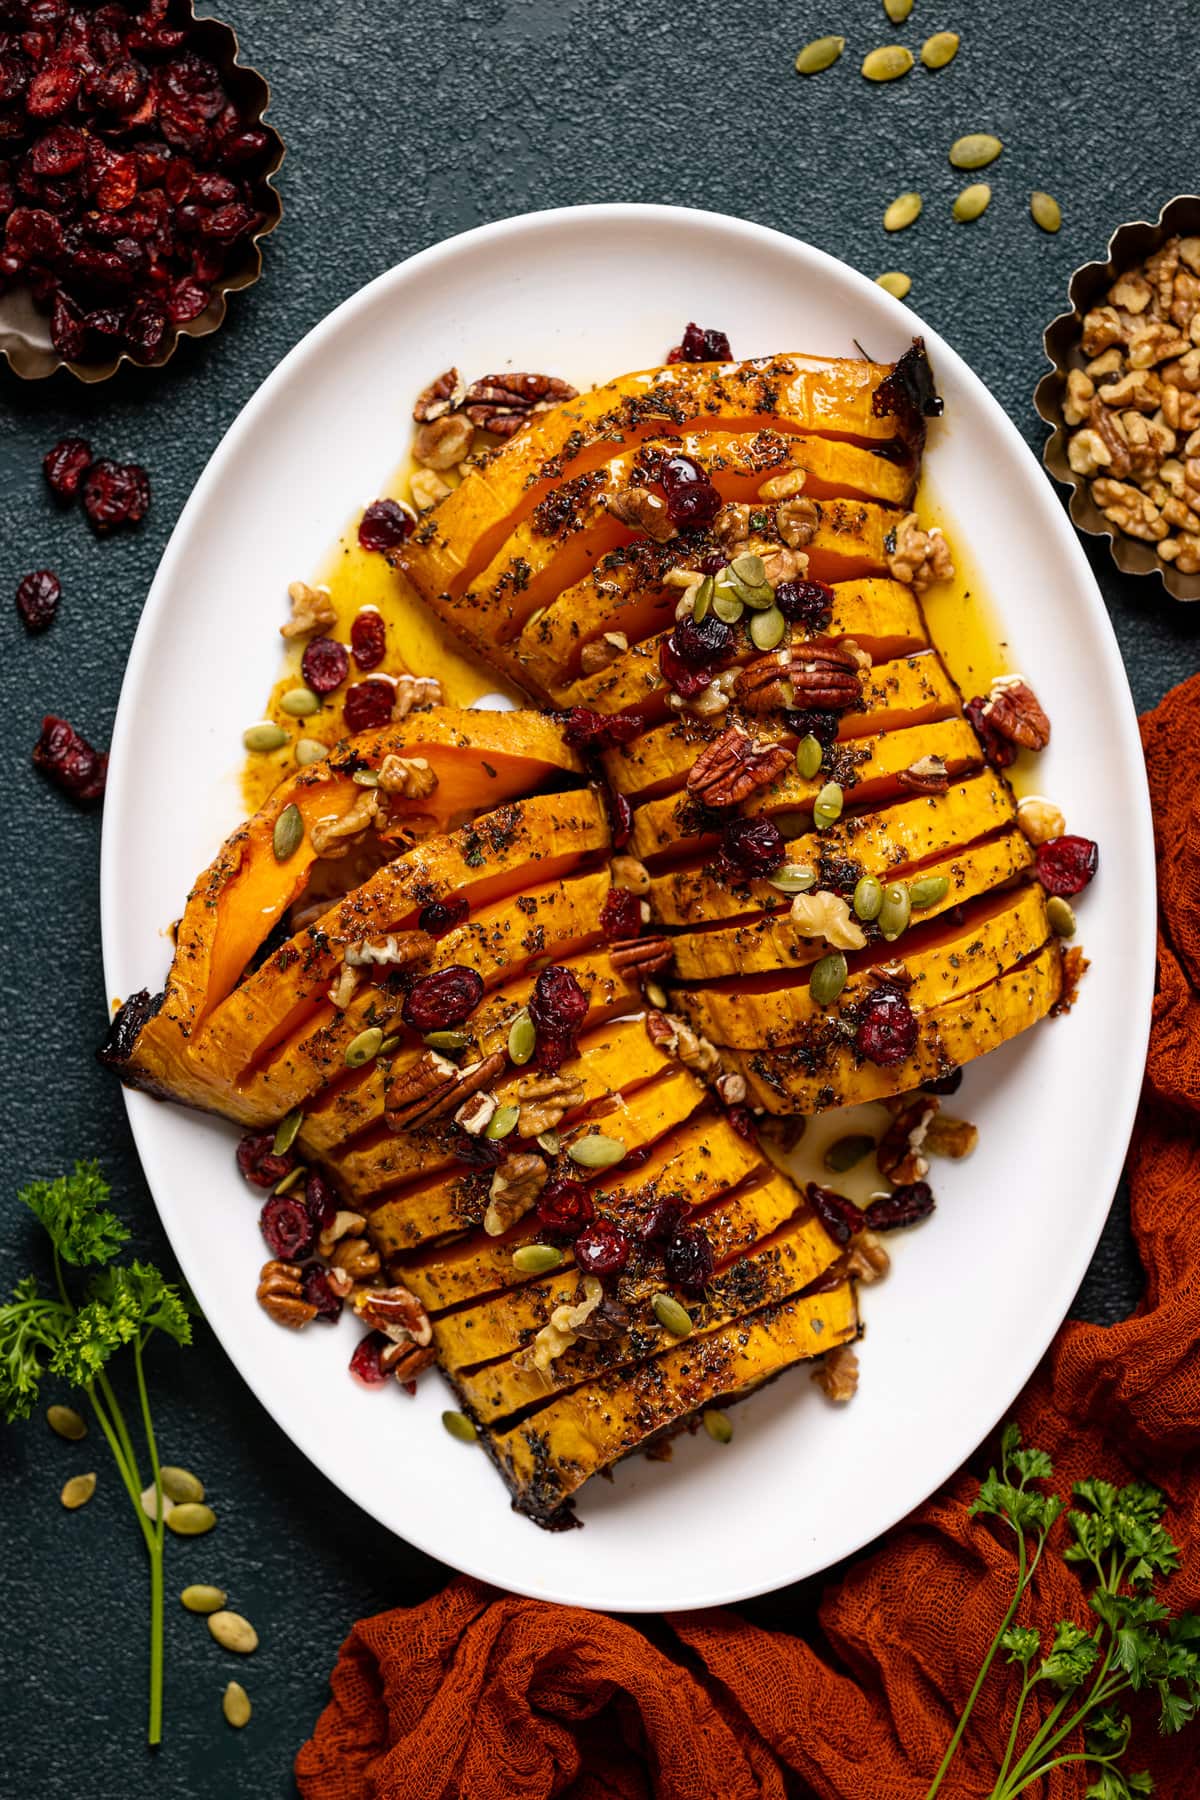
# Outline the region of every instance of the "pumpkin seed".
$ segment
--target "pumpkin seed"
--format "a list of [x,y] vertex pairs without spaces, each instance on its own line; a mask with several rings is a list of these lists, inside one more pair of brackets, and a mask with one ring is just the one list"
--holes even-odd
[[179,1466],[163,1465],[159,1471],[163,1492],[172,1503],[177,1504],[203,1501],[205,1497],[204,1484],[190,1471]]
[[47,1421],[51,1428],[59,1437],[69,1441],[78,1441],[86,1436],[88,1428],[85,1420],[80,1413],[73,1408],[63,1405],[51,1405],[47,1410]]
[[843,809],[843,790],[835,781],[824,785],[816,798],[813,809],[813,822],[818,830],[828,829],[840,816]]
[[304,820],[295,803],[289,803],[283,810],[276,821],[273,834],[273,847],[276,860],[282,863],[291,858],[299,848],[304,836]]
[[861,877],[855,887],[852,901],[854,912],[859,919],[869,922],[878,918],[883,900],[883,888],[879,881],[871,875]]
[[821,72],[830,67],[842,55],[846,40],[842,36],[830,35],[813,40],[800,51],[795,60],[796,71],[802,75],[810,75]]
[[379,1027],[370,1027],[357,1034],[346,1047],[344,1054],[345,1066],[352,1068],[361,1067],[373,1059],[381,1049],[384,1039],[384,1032]]
[[[155,1522],[158,1516],[158,1492],[155,1483],[151,1482],[142,1491],[139,1497],[143,1512],[150,1521]],[[166,1519],[174,1509],[174,1503],[163,1489],[163,1518]]]
[[904,300],[910,291],[912,284],[911,277],[899,271],[888,271],[876,277],[876,284],[898,300]]
[[258,1635],[251,1623],[240,1614],[222,1609],[208,1615],[208,1629],[215,1640],[222,1648],[237,1654],[250,1654],[258,1647],[259,1641]]
[[460,1051],[471,1041],[468,1033],[458,1030],[448,1029],[434,1031],[424,1035],[423,1042],[427,1047],[440,1051]]
[[742,553],[728,564],[728,572],[737,580],[751,587],[761,587],[765,581],[765,567],[761,558],[755,553]]
[[660,1010],[665,1010],[668,1004],[668,998],[664,989],[657,982],[649,981],[645,983],[643,991],[646,999],[650,1005]]
[[379,1055],[383,1056],[387,1056],[394,1052],[401,1042],[401,1038],[400,1034],[386,1036],[380,1047]]
[[713,1441],[725,1445],[731,1442],[733,1434],[733,1426],[727,1415],[719,1410],[708,1409],[702,1414],[705,1430]]
[[282,710],[291,717],[307,717],[319,711],[321,706],[320,698],[310,689],[302,686],[288,691],[282,696],[279,703]]
[[913,68],[914,60],[911,50],[899,45],[889,45],[877,48],[868,54],[861,65],[861,73],[867,79],[874,82],[884,82],[894,80],[907,74]]
[[1077,928],[1076,915],[1066,899],[1060,896],[1051,896],[1047,901],[1047,917],[1056,935],[1068,939],[1074,936]]
[[168,1527],[177,1534],[187,1536],[202,1535],[213,1529],[217,1521],[215,1513],[207,1504],[188,1502],[182,1504],[170,1505],[165,1516]]
[[506,1104],[497,1107],[485,1129],[487,1139],[496,1140],[507,1137],[515,1129],[519,1119],[519,1107],[512,1104]]
[[887,207],[883,216],[883,225],[888,232],[895,232],[905,229],[916,221],[922,210],[922,197],[918,192],[910,191],[901,194]]
[[767,879],[768,883],[785,894],[797,894],[805,892],[812,888],[816,880],[816,872],[805,865],[785,863],[779,866]]
[[953,216],[961,222],[971,222],[979,218],[990,204],[991,192],[990,186],[985,183],[976,183],[966,188],[958,195],[953,204]]
[[535,1142],[547,1155],[556,1156],[561,1152],[561,1136],[556,1130],[549,1130],[538,1135]]
[[252,1710],[251,1703],[245,1689],[235,1681],[231,1681],[227,1685],[222,1698],[222,1712],[228,1724],[236,1729],[242,1729],[249,1721]]
[[1043,230],[1051,234],[1057,233],[1061,226],[1061,209],[1054,197],[1044,191],[1036,190],[1031,194],[1030,211],[1036,224]]
[[532,1056],[536,1045],[536,1031],[532,1020],[528,1012],[522,1011],[514,1021],[509,1031],[507,1047],[510,1060],[518,1066],[528,1063]]
[[297,740],[295,747],[295,756],[298,764],[305,767],[328,757],[329,746],[315,739],[304,737]]
[[921,63],[931,70],[938,70],[949,65],[957,54],[960,44],[959,34],[951,31],[944,31],[933,34],[925,41],[921,51]]
[[884,11],[891,22],[896,24],[904,22],[909,16],[912,10],[913,0],[883,0]]
[[806,779],[812,779],[819,771],[823,757],[823,747],[814,735],[808,734],[799,741],[796,752],[796,764],[799,774]]
[[261,753],[271,752],[281,747],[287,742],[288,732],[275,723],[263,722],[246,729],[243,733],[243,743],[246,750]]
[[696,623],[702,622],[710,609],[713,599],[715,587],[713,576],[705,576],[696,590],[693,605],[692,617]]
[[306,1178],[308,1169],[302,1164],[297,1164],[275,1187],[273,1191],[275,1195],[281,1195],[290,1191]]
[[749,625],[750,636],[756,647],[762,651],[770,651],[779,645],[786,631],[786,621],[783,614],[777,606],[773,604],[767,609],[756,613]]
[[379,777],[377,772],[369,769],[354,770],[351,777],[353,783],[362,787],[373,789],[379,787]]
[[286,1154],[294,1143],[304,1118],[303,1108],[295,1108],[278,1123],[273,1142],[273,1154],[278,1156]]
[[884,886],[881,906],[878,916],[878,924],[883,937],[888,941],[892,941],[900,936],[910,923],[911,903],[909,891],[905,884],[897,882]]
[[61,1490],[60,1498],[62,1505],[69,1510],[76,1510],[89,1502],[96,1490],[97,1475],[93,1472],[70,1477]]
[[1001,140],[993,134],[975,133],[958,138],[951,147],[948,160],[955,168],[972,171],[980,169],[990,164],[1000,155],[1003,147]]
[[623,1159],[626,1153],[626,1148],[623,1142],[598,1133],[588,1135],[577,1140],[568,1147],[567,1155],[578,1165],[587,1168],[603,1168],[611,1166]]
[[692,1320],[690,1315],[681,1303],[670,1294],[659,1292],[652,1297],[652,1307],[658,1321],[666,1331],[676,1338],[688,1337],[692,1329]]
[[876,1146],[875,1139],[866,1134],[850,1134],[836,1140],[828,1146],[824,1156],[825,1166],[834,1173],[844,1173],[858,1165]]
[[447,1432],[458,1441],[465,1443],[475,1442],[477,1438],[476,1426],[464,1413],[452,1410],[447,1410],[442,1413],[442,1423]]
[[200,1584],[193,1584],[185,1588],[181,1593],[180,1598],[185,1609],[197,1614],[210,1614],[225,1608],[227,1597],[226,1592],[218,1587]]
[[711,610],[724,622],[730,624],[736,623],[742,616],[744,609],[744,603],[738,596],[726,590],[717,589],[714,594]]
[[520,1273],[541,1274],[560,1267],[564,1261],[562,1249],[546,1244],[528,1244],[520,1247],[514,1252],[512,1258],[513,1265]]
[[944,876],[928,876],[913,882],[909,888],[910,902],[913,910],[925,910],[935,905],[945,898],[949,890],[949,879]]
[[843,952],[835,951],[820,958],[813,967],[810,979],[810,993],[815,1004],[821,1007],[830,1006],[841,993],[847,981],[847,963]]

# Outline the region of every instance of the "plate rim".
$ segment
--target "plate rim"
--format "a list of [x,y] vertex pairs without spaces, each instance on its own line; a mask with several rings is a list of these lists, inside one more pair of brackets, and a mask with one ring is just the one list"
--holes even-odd
[[[693,222],[784,249],[802,265],[810,258],[878,304],[882,298],[911,334],[924,334],[936,367],[951,366],[969,385],[1019,459],[1027,459],[1053,499],[1054,490],[1016,425],[983,381],[945,339],[908,306],[887,296],[865,275],[818,247],[769,226],[696,207],[607,201],[521,213],[486,223],[430,245],[382,272],[332,309],[291,347],[245,402],[218,441],[180,512],[151,582],[126,663],[111,739],[108,792],[119,793],[134,776],[135,710],[159,619],[168,604],[175,568],[186,552],[192,520],[244,435],[308,358],[319,355],[327,339],[385,289],[403,285],[481,244],[585,222],[603,228],[652,220]],[[1141,842],[1134,870],[1134,947],[1125,971],[1133,1029],[1126,1037],[1119,1131],[1110,1123],[1107,1135],[1122,1147],[1113,1172],[1112,1195],[1123,1168],[1142,1085],[1154,993],[1156,892],[1153,828],[1135,705],[1112,623],[1082,546],[1064,511],[1057,505],[1047,514],[1087,597],[1096,646],[1121,701],[1114,723],[1120,760],[1136,763],[1137,818],[1130,830]],[[1096,1210],[1094,1228],[1077,1233],[1061,1259],[1053,1304],[1044,1309],[1057,1320],[1047,1337],[1034,1333],[1035,1348],[1011,1359],[1008,1398],[967,1450],[950,1458],[932,1456],[918,1493],[886,1507],[870,1532],[851,1531],[851,1541],[806,1559],[798,1549],[771,1582],[727,1580],[698,1596],[665,1604],[631,1596],[563,1595],[560,1585],[523,1578],[508,1582],[509,1591],[550,1602],[634,1613],[692,1610],[741,1602],[823,1572],[875,1542],[941,1489],[1005,1416],[1058,1335],[1109,1216],[1113,1198]],[[319,1423],[299,1432],[279,1421],[246,1346],[215,1332],[214,1337],[265,1412],[323,1476],[386,1529],[441,1564],[448,1564],[442,1550],[398,1527],[356,1482],[354,1467],[329,1470],[319,1452]],[[103,821],[100,862],[101,939],[106,994],[114,993],[113,964],[121,876],[114,803]],[[141,1170],[171,1249],[190,1286],[191,1277],[148,1169],[151,1112],[163,1103],[121,1087]],[[495,1574],[464,1549],[448,1566],[495,1587]]]

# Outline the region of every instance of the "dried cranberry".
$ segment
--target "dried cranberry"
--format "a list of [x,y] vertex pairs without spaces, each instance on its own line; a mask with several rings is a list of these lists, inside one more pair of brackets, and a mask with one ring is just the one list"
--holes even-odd
[[678,649],[674,632],[662,640],[659,653],[659,666],[663,677],[671,688],[684,699],[694,698],[708,686],[713,677],[714,671],[711,667],[695,668],[686,662]]
[[295,1261],[307,1255],[315,1242],[316,1232],[304,1201],[294,1194],[274,1195],[266,1201],[260,1214],[260,1228],[273,1256],[285,1261]]
[[318,1263],[313,1262],[304,1269],[302,1277],[302,1291],[304,1300],[316,1308],[316,1317],[334,1322],[338,1320],[343,1308],[343,1300],[331,1288],[327,1271]]
[[808,1202],[820,1223],[835,1243],[842,1247],[846,1246],[854,1234],[863,1228],[864,1220],[860,1209],[849,1199],[833,1190],[810,1181],[805,1189]]
[[338,1196],[330,1183],[316,1171],[311,1171],[307,1174],[305,1186],[305,1204],[317,1232],[327,1229],[334,1221],[338,1208]]
[[254,1186],[265,1188],[273,1187],[289,1173],[295,1164],[291,1151],[278,1156],[273,1151],[274,1131],[246,1133],[240,1140],[236,1152],[238,1167],[245,1179]]
[[471,1135],[456,1124],[452,1129],[448,1145],[449,1152],[455,1160],[469,1167],[479,1169],[492,1169],[499,1165],[503,1152],[502,1142],[482,1135]]
[[135,199],[138,189],[138,169],[136,159],[130,155],[116,157],[106,170],[96,188],[96,204],[102,211],[119,212],[128,207]]
[[578,705],[563,715],[563,735],[568,745],[586,754],[593,754],[620,744],[628,743],[642,731],[645,722],[637,715],[626,711],[605,715]]
[[627,796],[605,785],[604,796],[609,825],[612,848],[617,851],[623,850],[628,844],[632,835],[633,823],[633,811],[631,802]]
[[934,1197],[928,1184],[922,1180],[896,1188],[892,1193],[873,1199],[865,1210],[864,1221],[869,1228],[876,1231],[886,1231],[907,1226],[929,1215],[935,1208]]
[[1035,859],[1036,875],[1050,895],[1068,898],[1080,893],[1092,880],[1098,869],[1098,843],[1080,836],[1066,835],[1045,842],[1037,848]]
[[685,329],[680,345],[670,353],[668,361],[709,362],[732,361],[732,353],[728,336],[722,331],[711,328],[702,328],[690,321]]
[[372,608],[366,608],[357,613],[351,627],[351,648],[355,661],[360,669],[366,671],[376,668],[384,659],[386,648],[386,625],[381,613]]
[[680,657],[691,667],[699,668],[724,661],[733,647],[736,635],[733,628],[711,611],[699,622],[689,616],[677,623],[672,634],[674,645]]
[[478,1006],[484,995],[484,982],[477,972],[463,965],[452,965],[418,979],[406,995],[402,1009],[403,1022],[421,1034],[459,1027]]
[[52,344],[67,361],[79,361],[85,356],[88,336],[86,321],[79,307],[65,295],[60,292],[55,294],[51,310],[50,333]]
[[600,1219],[588,1225],[575,1239],[574,1250],[576,1264],[584,1274],[592,1274],[602,1278],[620,1273],[629,1258],[631,1243],[625,1231],[611,1221]]
[[362,1339],[353,1353],[349,1363],[350,1372],[362,1383],[369,1386],[382,1384],[388,1380],[388,1373],[381,1365],[381,1355],[387,1349],[389,1341],[381,1332],[372,1332]]
[[638,1146],[626,1152],[619,1162],[611,1166],[609,1173],[614,1176],[634,1171],[645,1165],[650,1159],[651,1152],[648,1146]]
[[641,903],[636,895],[626,889],[612,887],[607,895],[601,911],[599,923],[602,934],[608,939],[616,941],[634,938],[640,934],[642,928]]
[[594,1216],[594,1205],[586,1187],[580,1183],[563,1177],[553,1177],[544,1187],[538,1200],[535,1215],[540,1233],[555,1241],[570,1242],[577,1238],[583,1229],[592,1223]]
[[1008,767],[1016,760],[1019,747],[997,731],[984,711],[987,701],[983,696],[976,696],[965,704],[964,711],[980,739],[986,760],[998,770]]
[[640,1235],[644,1242],[654,1244],[665,1244],[677,1235],[690,1209],[680,1197],[672,1195],[656,1201],[651,1207],[641,1225]]
[[53,128],[35,143],[30,154],[30,165],[34,173],[41,177],[59,178],[82,166],[86,157],[87,139],[77,127],[64,124]]
[[302,678],[312,691],[321,695],[331,693],[345,680],[349,670],[349,653],[342,643],[327,637],[318,637],[309,642],[303,654],[301,665]]
[[352,734],[380,727],[390,722],[395,701],[394,687],[390,683],[376,678],[348,686],[343,701],[343,716],[347,730]]
[[699,1298],[714,1271],[714,1256],[710,1242],[702,1230],[693,1226],[684,1226],[664,1246],[664,1264],[668,1279],[690,1296]]
[[837,739],[839,720],[837,713],[815,709],[792,709],[785,710],[784,717],[787,727],[799,737],[812,736],[826,749]]
[[720,508],[720,496],[703,469],[692,458],[682,455],[666,458],[657,472],[666,496],[668,514],[672,522],[681,528],[694,527],[702,528],[712,522]]
[[770,874],[783,860],[785,841],[779,829],[772,820],[762,817],[735,817],[726,822],[722,835],[722,854],[739,873],[748,876],[764,876]]
[[414,515],[392,498],[375,501],[365,509],[358,531],[359,543],[365,551],[384,553],[400,546],[412,532],[415,522]]
[[56,615],[61,595],[61,587],[58,579],[51,571],[38,571],[25,575],[16,589],[16,604],[26,629],[32,633],[42,632],[51,624]]
[[781,583],[775,590],[775,603],[789,623],[800,624],[814,630],[824,630],[829,624],[835,599],[833,590],[822,582],[808,580],[795,580]]
[[442,900],[429,902],[422,908],[418,918],[419,928],[435,938],[440,938],[464,922],[470,914],[470,904],[466,897],[460,894],[449,896]]
[[751,1143],[758,1143],[758,1132],[754,1114],[750,1107],[742,1102],[725,1107],[725,1115],[732,1129],[744,1140]]
[[115,114],[131,113],[139,106],[145,94],[147,82],[145,71],[133,60],[117,58],[105,67],[99,68],[89,75],[85,84],[87,97],[99,110]]
[[103,797],[109,755],[97,752],[66,720],[48,714],[44,719],[41,735],[33,751],[33,764],[79,803],[89,803]]
[[206,237],[226,246],[231,245],[261,222],[261,215],[246,205],[237,202],[215,208],[203,222],[203,232]]
[[918,1034],[917,1020],[906,997],[896,987],[884,986],[872,990],[859,1005],[856,1035],[856,1045],[859,1055],[881,1067],[896,1066],[911,1056],[916,1046]]
[[167,299],[167,313],[171,322],[176,325],[189,323],[206,311],[211,299],[211,292],[208,286],[191,276],[185,276],[172,284]]
[[534,1060],[537,1067],[546,1072],[554,1072],[578,1052],[574,1036],[560,1031],[544,1030],[537,1033]]
[[538,1032],[557,1033],[574,1035],[587,1015],[589,1004],[587,994],[571,971],[559,965],[551,965],[538,975],[528,1005],[529,1014]]
[[65,112],[74,102],[78,95],[81,83],[80,69],[69,63],[54,63],[41,68],[30,82],[25,95],[25,108],[30,117],[38,119],[55,117]]
[[103,534],[120,527],[140,523],[150,505],[150,483],[145,470],[138,465],[101,460],[92,464],[83,478],[82,487],[83,506],[90,523],[98,533]]

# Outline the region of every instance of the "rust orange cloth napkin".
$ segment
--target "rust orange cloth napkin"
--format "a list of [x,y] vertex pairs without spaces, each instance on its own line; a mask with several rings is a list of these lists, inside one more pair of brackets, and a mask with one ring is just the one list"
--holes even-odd
[[[1013,1584],[1010,1548],[966,1510],[995,1446],[986,1446],[974,1463],[825,1591],[820,1613],[825,1645],[762,1630],[725,1611],[672,1616],[666,1652],[633,1626],[596,1614],[515,1598],[461,1579],[425,1605],[379,1614],[354,1628],[332,1675],[332,1699],[295,1764],[303,1800],[642,1800],[775,1800],[812,1794],[823,1800],[921,1800]],[[1165,1592],[1176,1607],[1200,1604],[1200,812],[1200,676],[1175,689],[1142,723],[1156,824],[1161,909],[1158,986],[1144,1094],[1131,1151],[1133,1230],[1146,1273],[1146,1296],[1134,1316],[1113,1328],[1067,1323],[1014,1410],[1026,1439],[1053,1454],[1059,1491],[1086,1473],[1151,1480],[1169,1496],[1168,1526],[1185,1551],[1183,1567]],[[957,1800],[988,1793],[997,1768],[1015,1682],[996,1664],[944,1795]],[[1200,1797],[1200,1753],[1195,1732],[1165,1741],[1141,1718],[1129,1766],[1151,1768],[1161,1800]],[[1089,1617],[1081,1586],[1058,1557],[1047,1557],[1036,1583],[1029,1623]],[[1040,1800],[1075,1800],[1087,1784],[1076,1765],[1048,1778]]]

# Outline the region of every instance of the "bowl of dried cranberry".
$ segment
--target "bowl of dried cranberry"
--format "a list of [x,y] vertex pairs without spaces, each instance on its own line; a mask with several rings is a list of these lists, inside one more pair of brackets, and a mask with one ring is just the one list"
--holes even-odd
[[207,336],[223,323],[229,293],[251,286],[261,271],[261,241],[279,222],[282,204],[270,180],[283,159],[283,141],[262,121],[270,92],[262,76],[238,62],[238,42],[230,26],[195,14],[190,0],[146,0],[139,11],[112,3],[70,6],[63,0],[0,0],[0,348],[18,376],[40,380],[62,367],[88,383],[108,378],[124,360],[149,367],[165,364],[182,336]]

